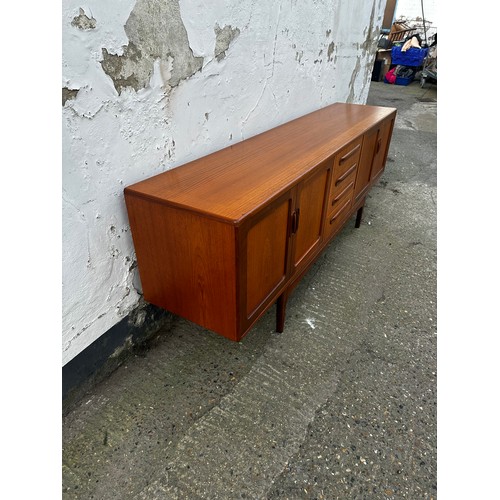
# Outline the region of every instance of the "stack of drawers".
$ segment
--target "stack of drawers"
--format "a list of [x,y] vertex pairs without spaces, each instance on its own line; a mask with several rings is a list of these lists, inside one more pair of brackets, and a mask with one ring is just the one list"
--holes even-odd
[[326,231],[330,234],[338,229],[349,215],[352,203],[355,183],[356,179],[357,166],[359,162],[362,142],[362,136],[343,148],[339,152],[335,157],[331,185],[326,222]]

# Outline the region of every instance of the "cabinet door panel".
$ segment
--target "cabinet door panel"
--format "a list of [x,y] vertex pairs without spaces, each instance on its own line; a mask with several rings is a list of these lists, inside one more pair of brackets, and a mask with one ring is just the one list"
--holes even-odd
[[271,207],[262,218],[249,228],[246,239],[246,312],[248,318],[262,304],[285,279],[287,272],[288,226],[291,202],[291,196],[280,200]]
[[322,232],[322,218],[324,207],[329,169],[322,167],[320,170],[303,182],[299,187],[295,212],[297,213],[298,221],[298,228],[294,236],[293,257],[293,261],[294,269],[298,267],[302,261],[306,260],[309,255],[313,253],[320,244]]
[[372,168],[378,136],[378,129],[374,129],[366,134],[364,136],[362,149],[358,169],[354,193],[355,200],[356,200],[363,195],[368,187],[370,181]]
[[384,167],[387,155],[391,133],[393,121],[391,120],[386,120],[380,127],[375,152],[375,158],[374,156],[372,171],[370,180],[374,180],[378,176],[381,174]]

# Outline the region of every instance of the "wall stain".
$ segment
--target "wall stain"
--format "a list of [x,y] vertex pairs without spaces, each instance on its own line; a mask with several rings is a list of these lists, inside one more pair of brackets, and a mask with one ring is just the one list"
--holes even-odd
[[214,52],[214,55],[218,62],[225,58],[226,54],[230,44],[240,33],[239,28],[232,28],[231,25],[227,25],[222,28],[216,23],[214,30],[216,36],[216,40]]
[[186,29],[181,18],[179,0],[137,0],[124,28],[129,40],[128,46],[124,46],[123,55],[110,54],[106,48],[102,49],[103,59],[101,63],[104,72],[111,77],[119,95],[126,88],[131,88],[137,91],[148,86],[152,74],[155,61],[159,59],[161,74],[165,84],[170,87],[175,87],[181,81],[190,77],[202,69],[203,57],[195,57],[190,47]]
[[81,30],[85,31],[95,29],[96,25],[96,19],[92,17],[90,18],[86,15],[84,10],[81,7],[79,10],[79,15],[73,18],[71,25]]
[[335,46],[333,40],[328,46],[327,54],[328,60],[328,62],[332,61],[333,59],[332,55],[334,51]]

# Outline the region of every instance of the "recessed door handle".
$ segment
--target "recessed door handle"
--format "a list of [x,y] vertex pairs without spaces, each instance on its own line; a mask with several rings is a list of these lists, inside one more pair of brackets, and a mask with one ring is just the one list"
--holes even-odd
[[291,215],[291,234],[295,234],[297,231],[299,226],[300,212],[300,208],[297,208]]

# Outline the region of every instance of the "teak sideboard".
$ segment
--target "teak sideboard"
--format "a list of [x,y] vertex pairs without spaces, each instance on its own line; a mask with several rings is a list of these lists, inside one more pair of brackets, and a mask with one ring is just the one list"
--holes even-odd
[[382,173],[386,161],[396,113],[394,108],[336,103],[204,157],[165,172],[125,188],[125,198],[145,300],[235,341],[240,341],[267,309],[277,302],[277,331],[283,332],[287,298],[294,287],[331,240],[356,211],[356,228],[360,225],[366,194]]

